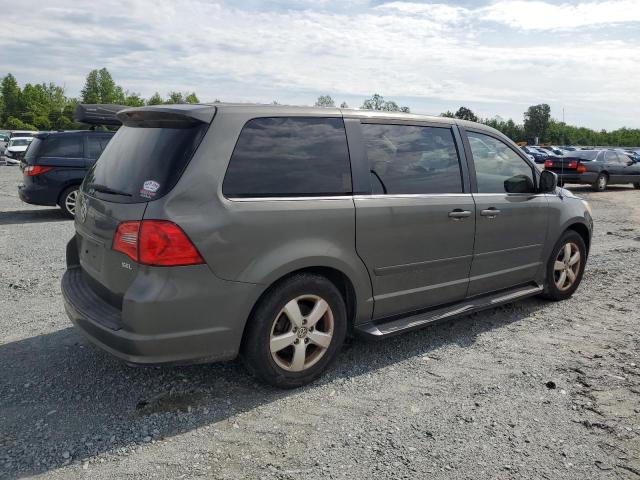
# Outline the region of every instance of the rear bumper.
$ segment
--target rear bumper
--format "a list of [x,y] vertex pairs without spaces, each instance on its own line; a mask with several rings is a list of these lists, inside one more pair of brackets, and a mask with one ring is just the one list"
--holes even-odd
[[[166,297],[166,288],[174,292],[182,292],[183,298],[171,297],[169,306],[166,298],[152,298],[153,287],[147,288],[143,299],[125,298],[125,307],[120,310],[99,297],[88,285],[80,266],[72,266],[66,271],[62,280],[62,290],[66,313],[77,328],[94,344],[113,355],[130,363],[143,364],[180,364],[233,359],[238,353],[247,316],[259,293],[257,285],[223,281],[216,279],[206,284],[196,277],[196,283],[200,288],[194,292],[193,285],[183,285],[177,290],[170,287],[171,279],[166,277],[162,290]],[[217,289],[213,291],[208,289],[217,283]],[[176,315],[176,305],[180,312]],[[207,270],[207,266],[198,266]],[[192,308],[183,306],[191,304]]]
[[563,173],[551,170],[558,176],[558,180],[566,183],[585,184],[592,184],[597,180],[598,173],[594,172],[586,172],[581,174],[573,172],[574,173],[567,173],[566,171]]
[[59,192],[52,189],[31,183],[23,184],[18,186],[18,193],[19,197],[23,202],[36,205],[51,206],[56,206]]

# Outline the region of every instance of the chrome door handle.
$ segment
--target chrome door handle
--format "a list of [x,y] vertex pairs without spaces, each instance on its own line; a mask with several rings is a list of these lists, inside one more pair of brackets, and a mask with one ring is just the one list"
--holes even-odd
[[502,212],[494,207],[490,207],[492,208],[486,209],[481,211],[481,216],[485,216],[490,218],[494,218],[499,214]]
[[460,220],[458,219],[466,218],[471,216],[471,211],[469,211],[458,209],[456,209],[448,213],[449,217],[455,220]]

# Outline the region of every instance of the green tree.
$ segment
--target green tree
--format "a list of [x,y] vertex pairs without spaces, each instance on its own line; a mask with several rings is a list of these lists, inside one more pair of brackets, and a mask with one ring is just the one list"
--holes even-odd
[[478,122],[478,118],[471,109],[470,109],[466,107],[462,106],[455,112],[454,116],[459,119],[466,120],[474,122]]
[[185,103],[185,100],[182,93],[177,91],[170,91],[168,95],[168,99],[163,103],[170,104],[178,104]]
[[186,103],[192,104],[196,104],[200,103],[200,102],[195,92],[191,92],[193,93],[188,94],[185,98]]
[[136,93],[132,93],[127,91],[125,94],[124,102],[121,104],[133,107],[138,107],[143,106],[145,105],[145,101],[140,95]]
[[96,104],[101,103],[101,94],[98,79],[98,70],[95,69],[90,71],[86,78],[84,86],[81,91],[81,102],[89,104]]
[[159,105],[164,103],[163,99],[162,98],[158,92],[156,92],[146,101],[147,105]]
[[524,114],[524,131],[526,138],[529,142],[535,142],[535,139],[542,143],[546,141],[546,133],[549,125],[550,117],[550,108],[548,104],[538,104],[540,105],[530,106]]
[[383,111],[402,112],[409,113],[410,111],[409,107],[404,106],[400,108],[395,101],[385,101],[383,97],[379,94],[375,93],[372,97],[364,101],[361,108],[371,110]]
[[344,101],[340,104],[340,108],[349,108],[349,107],[346,101]]
[[449,110],[447,110],[447,111],[440,114],[440,117],[453,118],[455,118],[455,114]]
[[320,95],[316,101],[314,106],[319,107],[335,107],[335,103],[331,96],[327,95]]
[[15,130],[36,130],[35,126],[24,122],[16,117],[9,117],[4,125],[6,129]]
[[107,104],[115,104],[119,103],[119,100],[124,100],[124,94],[121,88],[119,90],[111,75],[106,68],[101,68],[98,72],[97,78],[100,103]]
[[3,101],[2,122],[7,122],[10,117],[18,118],[22,112],[23,108],[21,91],[16,79],[10,72],[3,79],[0,85],[0,89]]

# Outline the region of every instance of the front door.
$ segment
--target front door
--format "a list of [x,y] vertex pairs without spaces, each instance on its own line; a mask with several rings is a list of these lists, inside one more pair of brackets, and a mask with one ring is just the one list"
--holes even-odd
[[436,126],[375,123],[363,123],[361,127],[370,175],[372,194],[355,195],[356,217],[356,245],[358,253],[367,266],[372,282],[375,303],[374,319],[409,312],[465,299],[472,256],[475,224],[475,206],[468,185],[464,185],[459,155],[452,128],[448,125],[434,124]]
[[496,136],[468,130],[467,135],[475,172],[476,232],[474,253],[468,295],[472,296],[500,290],[533,281],[545,262],[542,256],[547,230],[547,200],[545,195],[536,194],[534,167],[530,164],[508,144]]

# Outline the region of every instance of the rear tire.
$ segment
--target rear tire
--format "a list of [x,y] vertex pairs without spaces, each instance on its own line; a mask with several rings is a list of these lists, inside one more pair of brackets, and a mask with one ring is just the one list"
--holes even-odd
[[75,216],[75,207],[77,203],[77,198],[78,194],[79,186],[71,186],[63,191],[63,192],[60,196],[59,202],[59,206],[66,217],[73,219]]
[[607,187],[608,181],[608,175],[605,173],[600,173],[592,186],[593,190],[601,192],[605,191]]
[[296,388],[309,383],[318,378],[336,357],[344,341],[347,330],[347,319],[345,303],[340,293],[334,284],[324,277],[307,273],[301,273],[288,278],[270,288],[255,308],[246,328],[241,353],[244,362],[250,372],[263,382],[281,388]]
[[640,189],[640,182],[636,183],[633,184],[633,185],[635,189]]
[[546,271],[546,282],[545,289],[542,295],[546,299],[554,301],[559,301],[567,299],[571,297],[578,287],[583,276],[586,260],[586,246],[582,237],[576,232],[572,230],[568,230],[563,234],[555,245],[547,262]]

